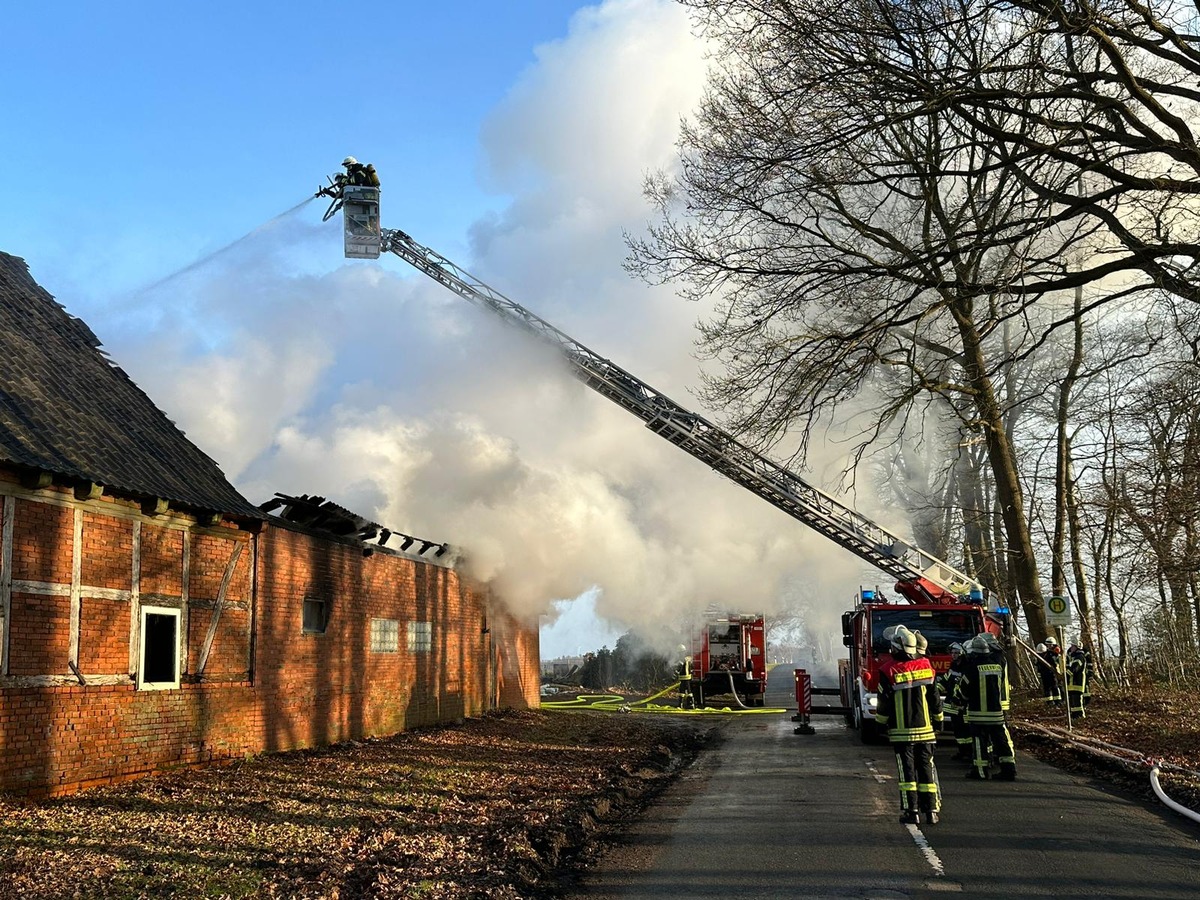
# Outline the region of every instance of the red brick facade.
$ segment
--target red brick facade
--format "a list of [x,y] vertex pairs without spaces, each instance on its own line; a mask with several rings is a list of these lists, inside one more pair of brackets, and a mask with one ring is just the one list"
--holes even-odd
[[[0,792],[56,793],[151,773],[169,767],[332,743],[475,716],[495,706],[528,707],[538,703],[538,647],[536,626],[518,622],[450,567],[380,550],[364,555],[363,545],[300,530],[275,521],[254,532],[229,521],[209,528],[181,515],[146,516],[137,506],[107,499],[80,501],[64,489],[27,490],[0,475],[3,532],[0,587]],[[166,670],[177,656],[181,674],[177,688],[139,687],[139,669],[151,681],[144,655],[167,647]],[[304,600],[323,612],[305,625]],[[143,648],[143,613],[150,613],[146,642]]]

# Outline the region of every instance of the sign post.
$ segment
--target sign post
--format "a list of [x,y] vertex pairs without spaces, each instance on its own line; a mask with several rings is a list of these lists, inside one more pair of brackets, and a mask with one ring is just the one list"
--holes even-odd
[[1070,625],[1072,620],[1071,605],[1065,597],[1054,596],[1046,599],[1046,623],[1055,628],[1059,647],[1059,654],[1056,674],[1062,687],[1067,713],[1067,720],[1068,730],[1072,730],[1072,723],[1069,696],[1066,690],[1066,676],[1065,665],[1066,657],[1064,647],[1064,629]]

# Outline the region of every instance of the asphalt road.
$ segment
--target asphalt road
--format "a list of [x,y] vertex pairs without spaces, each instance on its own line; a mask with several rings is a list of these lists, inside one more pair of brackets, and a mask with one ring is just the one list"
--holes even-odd
[[[814,717],[816,735],[795,735],[790,716],[746,716],[729,721],[723,746],[705,753],[586,876],[572,900],[647,898],[750,900],[759,898],[922,898],[956,894],[972,897],[1141,898],[1200,898],[1200,827],[1166,810],[1106,791],[1101,783],[1069,774],[1019,753],[1017,783],[966,781],[966,764],[949,760],[954,748],[943,745],[937,753],[944,808],[940,825],[915,827],[900,825],[894,756],[887,746],[863,746],[839,717]],[[793,706],[791,667],[779,667],[768,689],[768,704]]]

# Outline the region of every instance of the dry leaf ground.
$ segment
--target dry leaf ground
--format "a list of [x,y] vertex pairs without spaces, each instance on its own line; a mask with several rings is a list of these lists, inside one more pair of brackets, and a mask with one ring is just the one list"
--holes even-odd
[[[0,899],[183,898],[547,898],[559,896],[574,874],[694,756],[719,738],[720,724],[704,720],[613,713],[501,712],[457,726],[346,744],[323,750],[264,756],[221,767],[183,770],[136,782],[42,802],[0,802]],[[1195,693],[1148,688],[1098,694],[1076,731],[1183,767],[1200,770],[1200,732]],[[1025,724],[1062,724],[1062,712],[1025,700],[1013,713],[1014,730],[1022,747],[1053,762],[1150,796],[1147,770],[1126,771],[1043,738]],[[1200,810],[1200,782],[1168,771],[1162,780],[1171,797]]]
[[[1066,728],[1065,711],[1028,698],[1019,703],[1012,718],[1017,745],[1050,762],[1073,771],[1095,775],[1146,798],[1153,798],[1147,760],[1155,760],[1200,773],[1200,717],[1197,713],[1200,692],[1185,688],[1144,685],[1130,688],[1098,687],[1084,719],[1072,722],[1073,733],[1138,753],[1145,758],[1126,767],[1096,754],[1067,746],[1023,725],[1030,724]],[[1162,787],[1171,799],[1200,812],[1200,778],[1167,768],[1160,775]]]
[[73,898],[536,898],[554,896],[561,876],[584,862],[603,828],[612,828],[642,807],[717,733],[714,726],[657,717],[533,711],[498,713],[450,727],[346,744],[323,750],[265,756],[220,767],[187,770],[43,802],[0,804],[0,897],[30,900]]

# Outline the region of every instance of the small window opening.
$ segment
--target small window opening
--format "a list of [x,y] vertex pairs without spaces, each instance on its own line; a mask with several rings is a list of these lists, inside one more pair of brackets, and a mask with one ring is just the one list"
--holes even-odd
[[142,611],[141,650],[141,660],[138,681],[142,689],[163,689],[178,688],[180,684],[180,668],[179,635],[180,611],[176,609],[153,607],[144,607]]
[[399,621],[389,619],[371,619],[370,648],[372,652],[383,653],[393,653],[398,652]]
[[302,629],[304,633],[324,634],[326,630],[326,604],[323,599],[305,598],[303,602],[302,621]]
[[431,648],[431,622],[426,622],[408,622],[407,647],[410,652],[429,652]]

